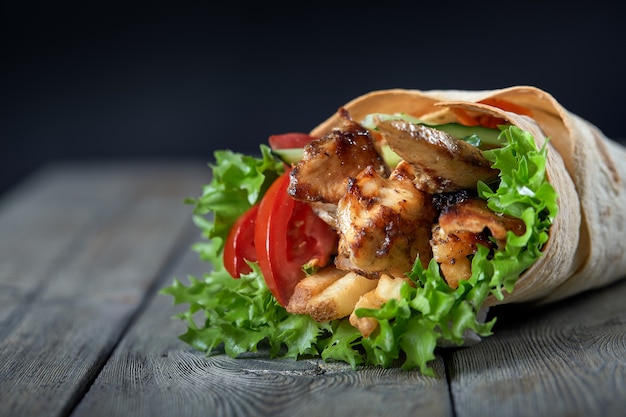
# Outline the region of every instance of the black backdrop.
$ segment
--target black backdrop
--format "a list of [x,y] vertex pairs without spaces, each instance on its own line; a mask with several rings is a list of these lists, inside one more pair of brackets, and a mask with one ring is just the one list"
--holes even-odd
[[156,2],[145,6],[85,2],[80,6],[54,3],[3,4],[3,34],[0,171],[0,194],[42,165],[55,160],[118,157],[193,157],[210,160],[215,149],[227,148],[254,153],[269,134],[288,131],[307,131],[351,98],[371,90],[396,87],[425,89],[440,88],[482,89],[528,84],[546,89],[572,111],[592,121],[611,137],[624,138],[623,117],[617,97],[626,97],[625,27],[620,7],[598,3],[545,5],[530,3],[513,6],[473,2],[467,6],[444,2],[427,6],[388,3],[309,6],[297,3],[280,6],[234,1],[216,6],[195,1],[168,4]]

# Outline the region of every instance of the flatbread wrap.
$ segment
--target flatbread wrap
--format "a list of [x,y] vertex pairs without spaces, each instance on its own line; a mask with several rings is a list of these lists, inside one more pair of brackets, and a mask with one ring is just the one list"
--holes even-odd
[[[544,256],[519,278],[514,291],[500,300],[489,300],[490,305],[515,302],[534,302],[545,303],[558,300],[590,289],[604,286],[626,276],[626,240],[622,238],[626,230],[626,151],[622,145],[608,138],[593,124],[568,111],[549,93],[531,86],[517,86],[498,90],[478,91],[443,90],[425,91],[398,89],[376,91],[357,98],[343,106],[354,120],[360,120],[373,113],[402,113],[419,116],[436,114],[443,121],[458,120],[453,110],[459,108],[478,113],[482,112],[492,114],[531,133],[539,148],[549,139],[547,174],[559,197],[559,213],[551,228],[549,241],[544,248]],[[340,123],[340,114],[335,114],[311,131],[311,136],[319,136]],[[513,104],[530,116],[496,108],[498,102]]]
[[487,311],[494,306],[513,303],[545,304],[614,282],[626,275],[626,209],[626,148],[608,138],[591,123],[567,111],[549,93],[529,85],[484,91],[390,89],[372,92],[352,100],[308,133],[291,133],[269,137],[269,146],[261,143],[260,158],[227,150],[215,152],[211,181],[198,198],[187,200],[195,205],[194,218],[207,240],[193,246],[214,268],[200,279],[190,276],[187,284],[177,279],[161,292],[173,296],[175,304],[189,304],[189,309],[178,315],[189,329],[179,338],[205,353],[224,352],[236,358],[267,343],[270,356],[292,357],[314,356],[359,365],[400,366],[432,374],[428,364],[438,347],[470,345],[489,335],[496,318],[486,321]]

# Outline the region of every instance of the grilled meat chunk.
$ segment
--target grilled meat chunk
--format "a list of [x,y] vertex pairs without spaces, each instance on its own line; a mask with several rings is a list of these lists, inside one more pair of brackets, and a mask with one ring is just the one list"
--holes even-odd
[[526,230],[524,222],[520,219],[496,213],[489,208],[484,200],[475,197],[466,199],[456,204],[448,206],[439,216],[439,225],[448,233],[453,233],[459,231],[466,231],[476,233],[480,233],[487,229],[500,248],[505,243],[507,231],[511,231],[516,235],[520,236],[524,234]]
[[486,232],[476,233],[464,231],[457,231],[453,233],[447,233],[440,225],[436,224],[433,228],[431,243],[433,254],[433,258],[439,263],[441,272],[448,285],[452,288],[457,288],[459,281],[471,278],[471,261],[470,256],[477,252],[477,243],[492,249],[493,245]]
[[448,285],[455,289],[458,285],[459,281],[469,279],[471,275],[471,255],[476,253],[478,243],[490,249],[502,248],[506,241],[507,232],[511,231],[517,235],[525,234],[525,225],[522,220],[498,214],[489,209],[485,201],[475,197],[461,199],[458,203],[446,206],[440,215],[438,223],[433,228],[431,243],[434,258],[440,265],[441,271]]
[[348,178],[353,178],[366,167],[371,166],[378,174],[387,177],[388,169],[375,146],[369,131],[358,124],[348,119],[346,114],[343,126],[332,131],[323,137],[313,141],[305,146],[302,160],[292,168],[288,193],[295,199],[311,203],[320,203],[337,204],[341,197],[345,194]]
[[394,151],[414,169],[416,178],[415,185],[421,190],[431,194],[455,191],[465,189],[475,189],[476,183],[480,180],[490,184],[498,179],[498,170],[491,168],[491,164],[477,147],[453,137],[445,132],[425,126],[411,123],[400,120],[378,121],[377,126],[383,138]]
[[416,189],[410,176],[392,174],[389,178],[383,178],[375,170],[373,166],[368,166],[354,178],[349,179],[346,194],[338,201],[337,222],[339,234],[338,255],[334,261],[338,268],[351,270],[367,277],[376,278],[383,273],[399,277],[410,271],[417,256],[425,266],[432,257],[429,242],[432,224],[436,219],[436,212],[430,196]]

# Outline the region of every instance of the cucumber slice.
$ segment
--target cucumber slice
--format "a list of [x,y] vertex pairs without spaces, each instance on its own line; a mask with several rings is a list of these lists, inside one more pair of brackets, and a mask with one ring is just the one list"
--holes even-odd
[[455,123],[449,123],[441,125],[425,125],[445,132],[458,139],[463,140],[474,135],[479,136],[481,145],[487,144],[488,145],[505,146],[505,140],[500,138],[501,131],[497,129],[486,128],[481,126],[467,126]]
[[289,165],[297,163],[303,158],[303,148],[289,148],[287,149],[281,149],[272,151],[275,155],[285,163]]
[[381,147],[381,155],[387,166],[392,169],[396,167],[397,165],[402,159],[396,152],[391,149],[389,145],[386,144]]

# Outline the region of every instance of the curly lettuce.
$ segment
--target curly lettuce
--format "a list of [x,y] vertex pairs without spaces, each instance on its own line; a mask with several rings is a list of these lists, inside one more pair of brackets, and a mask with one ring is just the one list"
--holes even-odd
[[231,278],[223,267],[221,256],[225,236],[236,218],[259,199],[270,184],[284,169],[282,163],[274,158],[269,148],[261,144],[261,158],[256,158],[227,151],[217,151],[212,180],[199,199],[189,199],[188,203],[195,205],[194,219],[208,241],[195,244],[193,248],[214,267],[201,278],[188,277],[188,285],[178,279],[160,292],[173,297],[175,304],[188,304],[188,309],[174,317],[187,323],[187,331],[179,339],[208,354],[222,351],[234,358],[267,345],[270,357],[300,358],[307,356],[321,357],[325,361],[344,361],[354,368],[361,365],[393,366],[398,360],[404,370],[419,369],[423,374],[434,375],[430,364],[438,346],[461,345],[469,331],[481,336],[490,336],[496,317],[488,322],[482,321],[481,307],[489,295],[502,299],[504,292],[512,292],[518,277],[542,255],[541,251],[548,238],[550,226],[558,212],[557,194],[546,178],[546,145],[538,150],[531,134],[513,126],[502,127],[500,138],[506,145],[483,152],[500,172],[499,185],[494,189],[483,183],[478,184],[477,191],[492,210],[522,219],[526,226],[526,233],[519,237],[509,231],[504,250],[490,251],[481,245],[472,260],[472,276],[454,289],[449,287],[441,275],[437,264],[433,259],[425,269],[418,260],[408,275],[413,285],[403,284],[400,300],[392,299],[378,309],[357,309],[357,316],[377,318],[378,330],[366,338],[345,319],[320,324],[308,316],[289,314],[271,295],[256,264],[252,263],[252,272],[237,279]]

